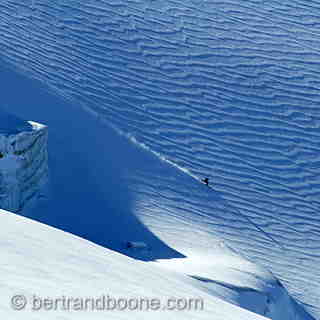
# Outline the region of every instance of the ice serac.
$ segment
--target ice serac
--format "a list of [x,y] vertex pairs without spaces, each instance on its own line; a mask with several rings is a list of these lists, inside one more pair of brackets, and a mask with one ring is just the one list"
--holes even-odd
[[48,166],[47,143],[48,131],[46,126],[32,121],[25,121],[10,115],[1,115],[0,122],[0,207],[15,212],[21,211],[27,203],[32,203],[31,200],[36,200],[44,188],[48,181]]

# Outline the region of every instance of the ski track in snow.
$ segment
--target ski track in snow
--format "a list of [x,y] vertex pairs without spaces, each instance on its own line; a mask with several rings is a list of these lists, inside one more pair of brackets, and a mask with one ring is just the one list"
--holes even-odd
[[[177,207],[190,215],[197,211],[200,220],[215,212],[216,223],[209,226],[232,247],[250,259],[267,267],[282,281],[296,299],[310,306],[306,308],[316,316],[320,317],[320,234],[319,125],[320,121],[319,68],[320,49],[319,32],[320,3],[316,1],[273,1],[267,2],[248,1],[240,4],[236,0],[222,1],[172,0],[160,1],[60,0],[53,3],[44,0],[32,1],[5,0],[0,2],[0,44],[2,60],[15,66],[18,70],[43,82],[60,95],[78,102],[158,154],[197,177],[209,176],[214,184],[213,201],[199,193],[196,203],[188,201],[188,189],[173,190],[175,197],[167,199],[173,215]],[[165,197],[166,190],[154,190],[143,185],[143,176],[137,176],[141,197]],[[151,215],[157,204],[150,204]],[[171,177],[156,177],[165,180]]]

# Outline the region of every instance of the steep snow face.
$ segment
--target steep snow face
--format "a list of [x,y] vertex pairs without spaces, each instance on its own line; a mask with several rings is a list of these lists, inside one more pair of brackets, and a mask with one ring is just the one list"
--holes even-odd
[[[93,0],[29,1],[5,0],[0,3],[0,41],[2,58],[30,77],[35,77],[52,88],[60,95],[81,103],[96,114],[129,134],[131,138],[175,164],[191,176],[209,176],[215,190],[207,196],[194,186],[187,190],[182,176],[174,183],[164,175],[156,178],[161,181],[158,189],[151,186],[158,180],[146,179],[151,187],[146,189],[143,173],[136,177],[138,194],[134,194],[137,212],[148,207],[149,216],[144,219],[149,226],[153,223],[152,214],[162,215],[164,222],[169,211],[175,220],[178,210],[181,227],[185,227],[183,215],[195,216],[194,220],[207,220],[211,231],[254,261],[258,261],[278,276],[294,296],[319,318],[320,293],[319,138],[319,44],[318,33],[319,7],[317,3],[308,1],[261,1],[249,0],[241,3],[237,0],[220,1],[172,0],[157,1]],[[81,233],[96,240],[104,237],[102,226],[99,234]],[[86,165],[84,161],[74,169],[81,176]],[[108,138],[100,149],[108,148]],[[105,187],[102,183],[98,186],[103,194]],[[156,220],[152,227],[159,233]],[[69,178],[70,173],[63,171]]]
[[[41,202],[31,210],[24,210],[23,214],[86,238],[127,256],[147,261],[152,272],[144,271],[152,283],[144,279],[138,287],[159,287],[153,267],[160,271],[167,280],[160,280],[168,286],[168,273],[173,272],[181,279],[190,285],[170,289],[171,294],[180,290],[189,295],[196,289],[210,295],[214,302],[217,298],[223,303],[215,308],[220,311],[226,302],[274,320],[311,319],[293,300],[272,274],[259,266],[246,260],[236,246],[231,250],[228,244],[247,239],[244,231],[253,228],[247,221],[234,215],[221,199],[213,197],[212,190],[199,183],[173,166],[140,148],[124,137],[98,122],[85,112],[44,92],[32,82],[22,78],[13,73],[5,73],[4,77],[8,86],[6,101],[11,109],[24,116],[29,115],[41,122],[47,121],[51,134],[49,153],[52,193],[50,200]],[[112,278],[122,279],[121,286],[108,286],[110,293],[126,294],[128,286],[127,275],[133,272],[116,264],[118,254],[110,253],[112,270],[107,273]],[[40,238],[35,240],[49,247],[48,251],[53,253],[52,247],[61,241],[52,233],[41,232],[40,224],[34,224],[34,231],[27,228],[31,221],[22,219],[19,228]],[[28,99],[30,107],[26,110],[18,99],[9,93],[14,86],[24,87],[27,94],[20,99]],[[61,259],[61,270],[73,269],[76,263],[83,276],[85,267],[63,255]],[[93,253],[89,247],[76,251],[80,259]],[[74,252],[74,246],[68,242],[63,244],[63,250]],[[56,278],[56,270],[52,270],[50,260],[46,274]],[[200,316],[219,319],[219,315],[199,313],[195,318]],[[92,294],[100,294],[100,287],[92,283]],[[202,201],[215,206],[204,209],[198,206]],[[14,255],[9,255],[5,259],[16,265]],[[32,280],[28,292],[36,291],[36,286]],[[5,237],[15,239],[20,229]],[[258,251],[262,249],[253,241],[250,245]],[[264,234],[256,232],[258,240],[264,240]],[[47,295],[52,292],[45,287],[42,292]],[[6,281],[10,285],[16,281],[11,278]],[[21,241],[28,247],[33,245],[27,241]],[[91,268],[95,268],[96,261],[89,259],[92,263]],[[36,259],[30,259],[29,270]],[[123,257],[123,263],[133,260]],[[61,291],[69,286],[61,284]],[[128,246],[128,241],[139,245]],[[19,249],[26,252],[30,256],[29,249]],[[56,255],[51,260],[60,259]],[[22,275],[17,270],[17,277]],[[147,265],[139,263],[134,266]],[[41,108],[45,104],[47,109]]]
[[2,115],[0,119],[1,123],[0,146],[0,207],[15,212],[21,211],[28,202],[35,200],[46,183],[48,178],[47,136],[47,128],[43,125],[30,121],[22,121],[9,116]]

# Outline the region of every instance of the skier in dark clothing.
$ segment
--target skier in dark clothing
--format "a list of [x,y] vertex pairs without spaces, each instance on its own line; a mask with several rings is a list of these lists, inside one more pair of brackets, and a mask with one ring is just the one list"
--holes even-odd
[[202,178],[202,182],[204,182],[208,187],[209,185],[209,179],[208,178],[204,178],[203,180]]

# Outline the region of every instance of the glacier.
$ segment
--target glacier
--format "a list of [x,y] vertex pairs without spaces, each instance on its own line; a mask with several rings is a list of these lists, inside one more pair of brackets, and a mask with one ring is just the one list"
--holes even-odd
[[[271,271],[281,281],[292,297],[314,317],[319,318],[320,275],[319,190],[319,53],[318,27],[319,9],[317,2],[295,1],[270,2],[248,1],[240,4],[236,1],[111,1],[60,1],[55,4],[45,1],[5,1],[0,4],[0,39],[3,88],[3,108],[25,118],[48,124],[53,133],[52,147],[49,159],[53,173],[53,200],[64,204],[64,211],[56,203],[51,209],[43,202],[38,209],[22,214],[70,232],[127,255],[133,254],[124,252],[121,241],[142,241],[152,244],[154,256],[134,258],[155,261],[167,266],[166,260],[205,256],[222,241],[249,260]],[[85,109],[96,117],[96,127],[103,122],[114,128],[150,156],[133,157],[134,149],[105,129],[97,129],[84,135],[88,121],[80,109]],[[51,97],[30,92],[43,86],[48,91],[70,102],[62,105]],[[195,178],[209,176],[215,191],[204,190]],[[14,71],[29,78],[31,82],[17,80]],[[215,280],[200,274],[192,274],[199,278]],[[95,218],[86,217],[86,212],[93,212]],[[23,107],[25,99],[29,100],[28,107]],[[17,86],[21,97],[16,96]],[[9,66],[13,72],[4,71]]]

